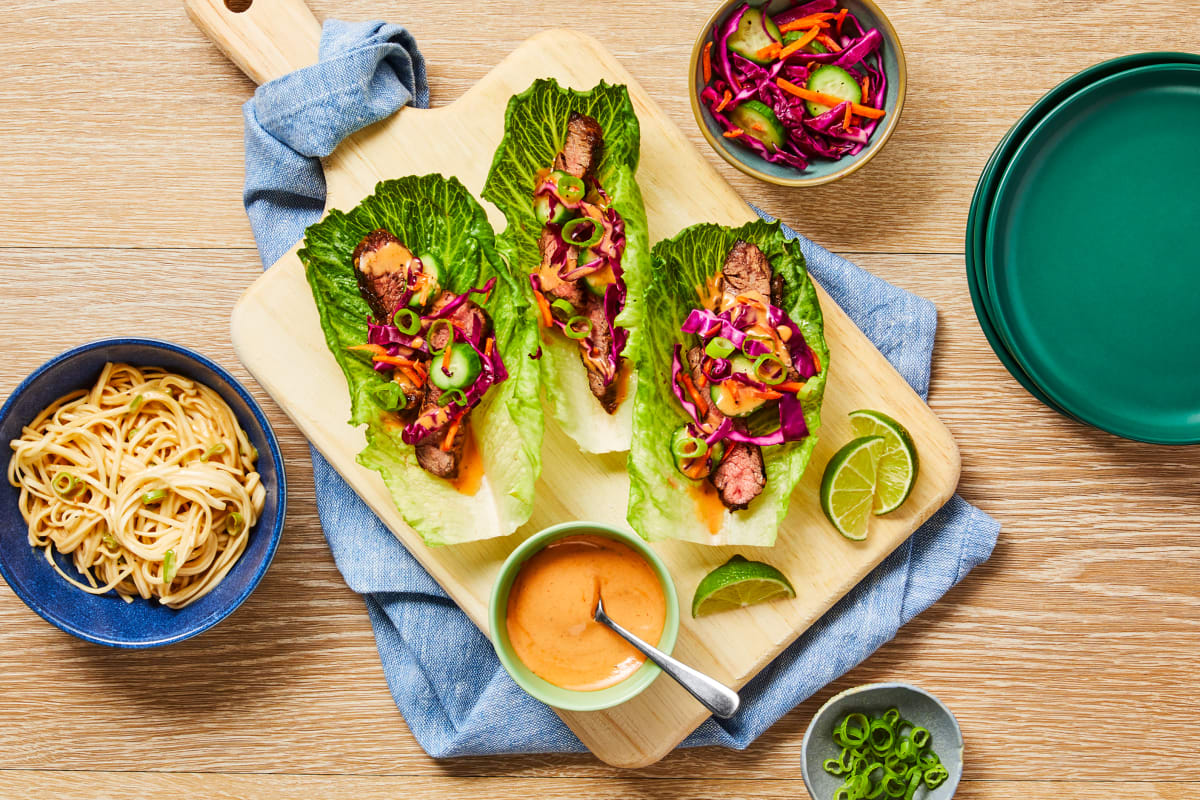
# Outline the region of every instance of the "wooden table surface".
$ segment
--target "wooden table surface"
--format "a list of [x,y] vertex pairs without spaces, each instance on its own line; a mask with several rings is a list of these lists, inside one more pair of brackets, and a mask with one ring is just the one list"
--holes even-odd
[[[389,697],[363,605],[339,578],[318,525],[307,448],[297,431],[238,365],[227,338],[229,309],[261,269],[241,204],[241,105],[254,87],[194,28],[174,0],[6,0],[0,14],[0,173],[7,176],[0,211],[0,399],[47,357],[86,340],[121,334],[153,334],[199,349],[246,380],[267,409],[282,440],[292,488],[287,529],[272,570],[242,609],[207,635],[160,651],[118,652],[80,642],[42,622],[0,584],[0,797],[397,797],[801,797],[800,738],[816,707],[839,689],[876,680],[907,679],[934,691],[956,711],[967,742],[963,798],[1200,797],[1200,708],[1195,689],[1200,657],[1200,450],[1125,442],[1067,421],[1034,401],[1003,371],[975,322],[964,277],[962,242],[969,195],[991,149],[1027,106],[1060,80],[1097,61],[1139,50],[1200,50],[1199,3],[888,0],[885,6],[904,42],[911,78],[904,117],[893,140],[871,165],[835,187],[792,192],[759,184],[710,157],[745,196],[873,272],[938,304],[940,320],[930,400],[958,440],[964,458],[961,493],[1003,522],[992,559],[856,669],[784,717],[746,752],[686,749],[647,769],[621,773],[585,755],[432,760],[417,745]],[[317,17],[387,18],[410,25],[428,58],[434,105],[452,101],[532,31],[565,25],[590,33],[614,52],[702,149],[685,96],[692,37],[713,5],[680,0],[593,3],[312,0]]]

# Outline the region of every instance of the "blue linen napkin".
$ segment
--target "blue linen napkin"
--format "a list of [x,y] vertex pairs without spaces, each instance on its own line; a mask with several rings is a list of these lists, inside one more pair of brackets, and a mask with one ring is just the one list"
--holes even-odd
[[[373,626],[389,690],[418,742],[432,757],[583,750],[583,746],[552,711],[520,690],[502,669],[489,642],[321,456],[312,451],[319,517],[337,564],[350,587],[363,596]],[[271,266],[322,214],[326,188],[318,158],[330,154],[343,137],[407,104],[428,106],[424,62],[408,31],[382,22],[352,23],[329,20],[324,24],[319,63],[259,87],[245,107],[246,178],[244,199],[264,266]],[[743,750],[784,714],[892,638],[900,627],[933,603],[992,552],[1000,528],[993,519],[956,496],[743,690],[743,709],[730,721],[708,720],[686,739],[684,746],[717,745]],[[937,312],[931,302],[890,285],[784,227],[785,234],[800,241],[812,274],[923,398],[927,394]]]

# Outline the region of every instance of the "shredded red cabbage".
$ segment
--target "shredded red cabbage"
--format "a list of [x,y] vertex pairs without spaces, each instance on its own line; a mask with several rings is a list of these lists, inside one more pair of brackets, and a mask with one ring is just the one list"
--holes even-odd
[[[860,81],[867,77],[867,88],[860,105],[883,109],[888,86],[882,63],[883,36],[877,28],[865,29],[854,13],[846,12],[839,34],[832,25],[823,31],[841,48],[838,52],[817,53],[801,50],[763,67],[730,50],[729,41],[750,5],[746,3],[734,11],[724,22],[713,25],[713,80],[700,90],[701,103],[725,132],[739,130],[727,115],[740,104],[754,99],[772,109],[787,134],[784,142],[777,150],[744,131],[732,138],[769,162],[788,165],[804,171],[815,157],[836,161],[863,151],[881,120],[852,117],[859,123],[846,126],[846,103],[816,116],[809,114],[805,101],[779,87],[778,78],[803,87],[807,82],[813,65],[832,64],[846,70]],[[813,0],[775,14],[773,20],[779,25],[837,8],[837,0]]]

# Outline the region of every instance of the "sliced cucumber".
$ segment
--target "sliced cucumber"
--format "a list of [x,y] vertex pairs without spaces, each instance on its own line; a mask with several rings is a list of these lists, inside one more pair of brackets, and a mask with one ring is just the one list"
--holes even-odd
[[551,198],[549,194],[538,195],[534,202],[534,212],[539,224],[543,226],[548,223],[561,224],[570,216],[571,211],[566,205],[559,203],[555,205],[553,213],[551,213]]
[[[584,282],[590,292],[603,298],[609,285],[615,283],[615,276],[611,267],[607,266],[584,276]],[[589,248],[581,258],[584,263],[593,260],[598,256]]]
[[410,298],[408,304],[409,308],[419,308],[424,306],[439,293],[445,282],[445,274],[439,259],[431,253],[426,253],[418,256],[421,266],[421,272],[427,277],[427,281],[417,289]]
[[[688,477],[684,471],[685,461],[691,461],[697,456],[693,455],[685,456],[680,454],[680,449],[685,449],[684,442],[693,438],[686,423],[673,432],[670,442],[671,451],[675,466],[678,471]],[[707,449],[707,454],[710,460],[709,465],[710,470],[713,463],[720,461],[724,451],[724,443],[719,441]],[[707,473],[699,475],[698,478],[706,477]]]
[[778,27],[769,16],[764,16],[761,9],[748,8],[740,19],[737,29],[728,38],[728,47],[733,51],[757,64],[764,65],[770,62],[770,58],[760,58],[757,52],[773,43],[778,43],[783,40]]
[[[807,89],[835,97],[842,101],[848,101],[852,103],[861,103],[862,97],[861,88],[853,76],[845,69],[832,65],[821,65],[811,73],[807,82]],[[811,101],[805,101],[809,114],[817,116],[830,110],[830,107]]]
[[470,345],[464,342],[455,342],[450,346],[451,353],[449,363],[443,370],[444,354],[435,354],[429,365],[429,377],[435,386],[444,391],[456,389],[465,389],[473,383],[481,371],[481,364],[478,354]]
[[777,150],[786,140],[786,131],[770,107],[757,100],[748,100],[738,105],[728,116],[734,124],[743,130],[744,134],[760,141],[771,151]]
[[726,387],[734,382],[728,381],[712,384],[710,391],[710,396],[714,404],[726,417],[746,417],[754,413],[766,403],[766,399],[754,395],[748,387],[741,388],[737,395]]

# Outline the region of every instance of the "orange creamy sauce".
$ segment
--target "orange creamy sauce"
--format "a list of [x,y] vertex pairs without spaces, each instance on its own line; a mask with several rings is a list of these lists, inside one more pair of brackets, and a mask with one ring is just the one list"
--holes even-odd
[[547,546],[523,564],[510,590],[506,612],[506,628],[514,652],[529,669],[548,682],[565,689],[580,691],[598,690],[616,684],[636,671],[646,659],[615,633],[592,619],[598,594],[602,595],[607,615],[647,642],[658,643],[665,625],[666,603],[663,589],[651,565],[629,545],[600,536],[585,534],[566,537]]
[[[461,494],[471,496],[477,494],[480,488],[484,470],[481,455],[475,438],[474,429],[469,427],[465,434],[466,438],[460,463],[458,477],[449,483]],[[460,429],[459,435],[463,435]]]

